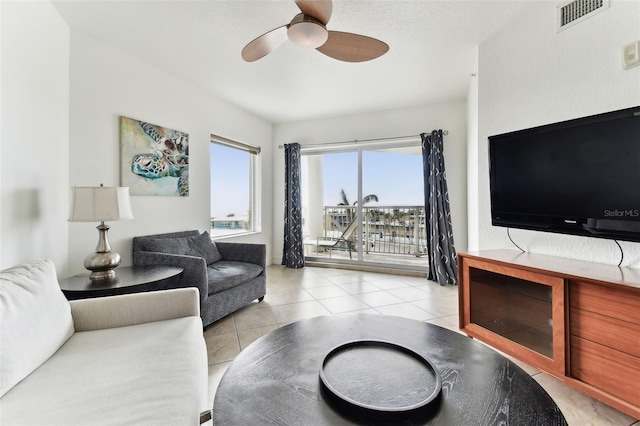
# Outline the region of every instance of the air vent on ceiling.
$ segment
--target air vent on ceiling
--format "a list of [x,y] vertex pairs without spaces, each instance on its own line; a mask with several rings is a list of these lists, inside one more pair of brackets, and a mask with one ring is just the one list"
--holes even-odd
[[574,0],[572,1],[564,2],[558,6],[557,10],[558,20],[557,30],[560,31],[572,26],[589,18],[596,14],[605,10],[609,7],[609,0]]

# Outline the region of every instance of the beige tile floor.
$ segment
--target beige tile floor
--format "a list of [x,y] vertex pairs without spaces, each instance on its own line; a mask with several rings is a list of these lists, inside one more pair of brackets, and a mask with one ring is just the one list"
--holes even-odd
[[[336,315],[349,312],[362,312],[406,317],[435,324],[458,332],[458,286],[440,286],[423,278],[336,269],[312,267],[292,269],[271,265],[267,273],[267,295],[262,303],[255,302],[211,325],[205,332],[209,361],[209,397],[212,402],[216,389],[226,369],[240,351],[260,337],[284,325],[303,319],[321,315]],[[570,426],[603,425],[640,426],[640,422],[580,392],[568,387],[558,380],[527,365],[516,362],[524,369],[549,393],[559,406]]]

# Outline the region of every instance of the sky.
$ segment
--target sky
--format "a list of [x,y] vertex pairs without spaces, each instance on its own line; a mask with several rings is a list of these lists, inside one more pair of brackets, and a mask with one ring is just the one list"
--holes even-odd
[[[388,206],[393,205],[420,205],[424,204],[423,185],[422,158],[421,154],[411,154],[388,151],[363,151],[363,196],[373,194],[378,196],[379,202],[369,203],[368,205]],[[357,152],[341,153],[325,154],[323,159],[324,181],[324,205],[335,205],[341,201],[340,192],[343,188],[351,205],[357,200]]]
[[247,152],[213,143],[210,145],[211,177],[211,217],[225,217],[232,212],[237,216],[247,216],[249,209],[249,198],[250,154]]
[[[422,157],[420,153],[410,154],[381,149],[381,151],[363,151],[363,195],[376,194],[380,202],[367,205],[394,206],[423,205],[423,190]],[[212,143],[210,150],[211,172],[211,217],[225,217],[232,212],[236,216],[247,216],[249,208],[249,181],[250,153]],[[351,205],[357,200],[357,152],[323,154],[324,188],[324,205],[336,205],[341,201],[340,192],[343,188]]]

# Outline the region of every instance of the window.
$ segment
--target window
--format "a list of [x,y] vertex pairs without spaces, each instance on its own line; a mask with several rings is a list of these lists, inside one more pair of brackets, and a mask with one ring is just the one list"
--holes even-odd
[[218,237],[260,231],[259,186],[259,168],[260,148],[227,139],[219,136],[211,135],[210,154],[210,168],[211,190],[210,203],[211,225],[211,237]]

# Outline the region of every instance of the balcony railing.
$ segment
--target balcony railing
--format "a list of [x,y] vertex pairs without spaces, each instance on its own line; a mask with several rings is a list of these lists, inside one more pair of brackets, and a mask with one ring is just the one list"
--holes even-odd
[[[424,206],[362,206],[362,240],[361,245],[364,254],[388,254],[414,256],[419,257],[426,254],[426,234]],[[351,235],[343,235],[348,226],[357,218],[357,206],[324,206],[323,213],[324,225],[323,236],[337,238],[341,237],[349,239],[354,242],[354,247],[358,248],[357,239],[357,230]]]

